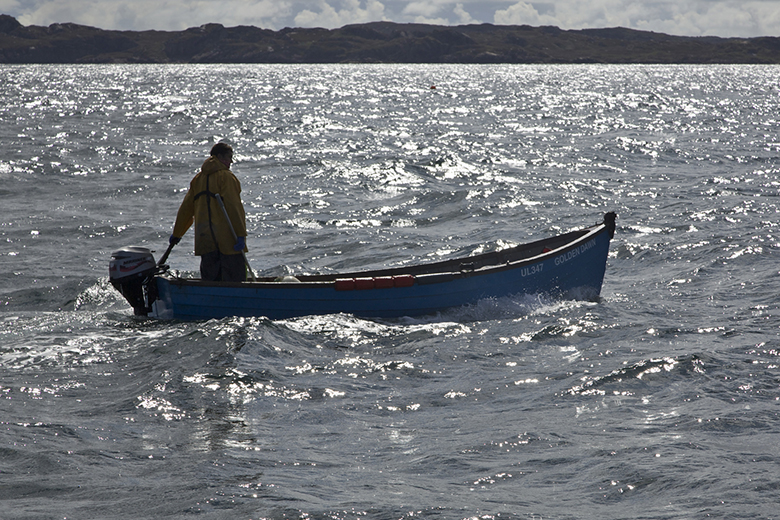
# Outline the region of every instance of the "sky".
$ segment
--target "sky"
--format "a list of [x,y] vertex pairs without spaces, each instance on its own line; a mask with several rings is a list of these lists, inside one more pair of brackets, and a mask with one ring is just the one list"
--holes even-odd
[[450,25],[489,23],[503,25],[555,26],[564,29],[623,27],[682,36],[754,37],[761,36],[780,36],[780,0],[439,0],[0,0],[0,14],[11,15],[24,25],[47,25],[70,22],[105,29],[128,30],[165,30],[176,31],[209,23],[219,23],[227,27],[246,25],[275,30],[287,27],[321,27],[331,29],[350,24],[377,21]]

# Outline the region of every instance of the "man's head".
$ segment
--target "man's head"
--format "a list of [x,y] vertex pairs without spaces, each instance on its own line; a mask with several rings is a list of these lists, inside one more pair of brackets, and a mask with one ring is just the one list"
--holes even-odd
[[231,146],[226,143],[221,142],[214,145],[211,150],[210,155],[215,157],[227,167],[229,168],[232,162],[233,156],[233,150]]

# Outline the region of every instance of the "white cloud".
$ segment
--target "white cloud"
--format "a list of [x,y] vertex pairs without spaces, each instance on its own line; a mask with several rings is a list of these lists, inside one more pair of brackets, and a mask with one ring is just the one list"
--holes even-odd
[[494,16],[494,23],[502,25],[529,25],[533,26],[548,25],[554,25],[559,23],[556,17],[542,16],[532,4],[521,1],[504,10],[497,10]]
[[16,0],[0,0],[0,14],[7,13],[17,12],[20,8],[20,2]]
[[417,18],[421,17],[426,18],[431,18],[437,15],[441,10],[441,6],[435,2],[423,1],[413,1],[407,3],[402,12],[404,15]]
[[344,7],[338,10],[325,1],[319,2],[319,12],[314,12],[306,8],[294,17],[295,26],[308,27],[336,28],[351,24],[385,20],[384,4],[376,0],[368,0],[364,9],[359,0],[345,0]]
[[291,2],[284,0],[226,0],[221,2],[204,0],[137,0],[117,6],[112,0],[71,0],[64,2],[53,0],[43,0],[36,3],[16,17],[23,25],[45,25],[70,22],[107,29],[130,30],[180,30],[209,23],[220,23],[227,26],[244,25],[254,25],[260,27],[268,27],[284,21],[291,11]]
[[401,13],[402,21],[418,23],[422,23],[442,25],[453,25],[483,23],[482,21],[475,18],[469,13],[464,6],[464,2],[455,2],[451,0],[440,0],[436,1],[426,0],[417,0],[406,3]]
[[671,16],[660,16],[641,24],[638,28],[673,34],[690,35],[737,36],[747,37],[751,36],[768,35],[780,36],[780,8],[776,2],[767,1],[737,2],[716,2],[693,1],[675,6]]
[[466,11],[462,3],[457,3],[453,11],[453,12],[457,17],[458,24],[476,24],[480,23],[479,21],[474,19],[469,12]]
[[780,35],[780,10],[775,0],[756,0],[744,3],[736,0],[559,0],[553,3],[522,0],[504,9],[496,9],[494,23],[501,24],[553,25],[565,29],[623,27],[688,36],[739,36]]

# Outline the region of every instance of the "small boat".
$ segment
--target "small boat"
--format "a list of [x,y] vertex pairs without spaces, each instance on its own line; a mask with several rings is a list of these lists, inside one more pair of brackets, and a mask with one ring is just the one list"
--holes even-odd
[[346,313],[369,318],[390,318],[431,315],[446,309],[475,303],[484,299],[521,295],[543,295],[563,299],[594,300],[599,297],[605,272],[610,241],[615,231],[615,212],[605,213],[602,223],[507,249],[446,261],[384,269],[335,274],[256,279],[244,282],[211,282],[193,278],[182,278],[172,274],[164,262],[170,252],[170,247],[159,263],[155,263],[151,250],[139,247],[127,247],[113,253],[109,267],[110,282],[123,294],[138,315],[167,319],[192,320],[231,317],[266,317],[273,320],[312,315]]

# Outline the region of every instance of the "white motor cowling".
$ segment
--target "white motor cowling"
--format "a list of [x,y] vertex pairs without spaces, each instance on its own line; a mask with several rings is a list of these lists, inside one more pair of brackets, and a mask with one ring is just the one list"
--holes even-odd
[[148,315],[151,310],[150,306],[153,299],[149,297],[148,285],[157,270],[157,266],[150,249],[142,247],[129,246],[113,252],[109,264],[109,279],[111,283],[127,300],[133,308],[135,315]]

